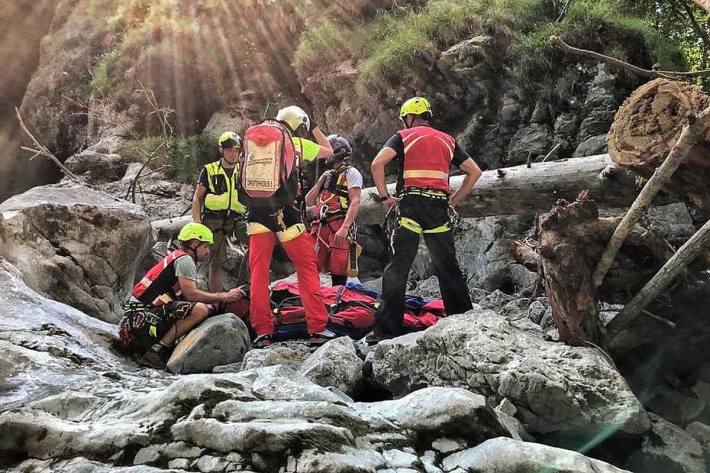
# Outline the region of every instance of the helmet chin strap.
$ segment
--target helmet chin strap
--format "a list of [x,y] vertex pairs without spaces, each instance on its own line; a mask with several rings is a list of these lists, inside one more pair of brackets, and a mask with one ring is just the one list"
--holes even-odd
[[[405,116],[402,120],[404,124],[406,129],[407,129],[411,128],[413,123],[416,118],[416,117],[410,114],[406,115]],[[409,120],[410,121],[407,121],[408,117],[410,117]]]

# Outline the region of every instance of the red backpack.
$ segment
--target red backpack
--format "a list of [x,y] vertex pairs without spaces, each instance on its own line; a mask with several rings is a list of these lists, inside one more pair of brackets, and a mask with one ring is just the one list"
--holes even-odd
[[301,150],[297,150],[293,143],[291,134],[287,127],[277,120],[266,120],[261,123],[248,128],[244,135],[244,158],[241,168],[241,185],[246,194],[255,199],[283,200],[290,203],[299,192],[298,177],[300,166]]

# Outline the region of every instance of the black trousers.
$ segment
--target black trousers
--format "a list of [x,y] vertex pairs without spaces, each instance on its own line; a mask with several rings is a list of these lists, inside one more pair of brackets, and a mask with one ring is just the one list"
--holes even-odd
[[[402,323],[404,311],[404,299],[408,275],[419,247],[419,234],[400,225],[395,229],[392,239],[394,254],[383,275],[383,288],[382,301],[376,317],[374,332],[378,334],[397,335],[402,334]],[[453,232],[451,230],[440,233],[421,233],[431,256],[447,315],[462,313],[472,308],[468,288],[457,261],[453,236]],[[435,229],[448,222],[448,201],[415,195],[406,195],[399,203],[400,218],[405,217],[415,221],[425,230]]]

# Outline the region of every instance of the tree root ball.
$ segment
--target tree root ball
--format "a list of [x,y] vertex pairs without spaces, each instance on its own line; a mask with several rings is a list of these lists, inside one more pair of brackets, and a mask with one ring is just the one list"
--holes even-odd
[[[668,155],[678,139],[684,126],[688,123],[688,114],[698,115],[710,105],[710,98],[700,87],[684,82],[665,79],[657,79],[641,86],[627,99],[617,112],[608,136],[608,151],[614,163],[631,168],[645,177],[649,177]],[[705,140],[691,149],[675,175],[667,190],[686,196],[691,204],[699,206],[707,205],[710,194],[710,113],[705,118]]]
[[[685,82],[662,79],[656,79],[638,88],[624,103],[617,112],[608,136],[609,142],[608,149],[613,161],[623,166],[650,166],[655,167],[663,161],[679,137],[683,126],[687,124],[688,113],[698,114],[710,105],[710,99],[700,87]],[[706,117],[707,123],[704,147],[708,148],[704,156],[694,152],[692,157],[710,167],[710,127],[710,117]]]

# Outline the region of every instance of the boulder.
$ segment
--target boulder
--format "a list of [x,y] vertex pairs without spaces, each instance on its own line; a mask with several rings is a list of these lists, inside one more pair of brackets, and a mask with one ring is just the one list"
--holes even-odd
[[318,348],[303,364],[298,372],[318,385],[326,387],[332,386],[347,394],[352,393],[361,374],[363,362],[357,355],[354,343],[349,337],[339,337]]
[[111,139],[111,145],[107,147],[106,140],[83,151],[72,156],[65,161],[65,166],[72,172],[77,175],[81,175],[91,183],[96,184],[118,181],[124,177],[128,168],[128,164],[122,156],[111,151],[116,148]]
[[707,471],[701,445],[687,432],[675,425],[654,414],[649,414],[652,424],[652,429],[645,438],[640,449],[630,455],[626,467],[633,471],[648,473],[677,472],[686,473],[702,473]]
[[421,442],[431,443],[444,435],[456,439],[461,439],[469,445],[474,445],[488,438],[512,435],[499,420],[495,411],[486,405],[486,398],[463,389],[435,387],[428,387],[414,392],[400,399],[375,403],[362,403],[355,405],[356,409],[369,424],[373,432],[392,429],[394,424],[399,431],[408,433]]
[[247,370],[276,365],[287,365],[297,370],[306,358],[307,359],[311,354],[311,350],[302,343],[290,343],[277,343],[263,349],[253,350],[249,351],[244,357],[242,364],[242,370]]
[[473,448],[452,454],[443,459],[442,464],[445,472],[464,471],[472,473],[494,473],[552,471],[559,473],[621,473],[627,471],[615,467],[605,462],[589,458],[577,452],[535,443],[524,442],[507,438],[497,438],[488,440]]
[[540,123],[532,123],[519,129],[512,138],[507,151],[506,166],[513,166],[526,163],[529,157],[533,161],[541,156],[545,156],[549,152],[552,147],[552,133],[548,125]]
[[607,134],[600,134],[587,138],[578,145],[573,154],[574,158],[597,155],[606,153],[607,149]]
[[181,374],[207,372],[211,372],[215,367],[241,361],[251,346],[248,329],[242,320],[233,314],[227,313],[210,318],[194,329],[178,344],[167,363],[167,368],[171,373]]
[[111,379],[101,374],[112,372],[122,361],[109,350],[109,342],[115,330],[114,326],[91,317],[70,306],[50,300],[36,293],[25,284],[19,271],[0,257],[0,393],[0,411],[45,397],[45,408],[63,412],[70,417],[81,415],[89,404],[93,403],[93,397],[87,394],[75,399],[52,398],[70,388],[83,389],[88,393],[111,384]]
[[252,386],[252,392],[259,398],[265,400],[301,400],[318,401],[341,402],[347,399],[341,393],[333,392],[312,382],[292,369],[284,365],[277,365],[253,370],[258,376]]
[[122,304],[127,298],[133,283],[136,269],[143,255],[148,249],[150,226],[147,216],[140,207],[79,185],[58,186],[53,185],[33,188],[23,194],[15,196],[0,204],[0,254],[21,271],[26,283],[35,290],[58,301],[72,306],[94,317],[115,323],[122,317]]
[[598,350],[587,348],[579,348],[544,341],[539,327],[527,320],[512,321],[475,305],[473,310],[465,314],[448,317],[423,332],[413,333],[380,343],[373,358],[373,378],[396,396],[401,396],[424,386],[446,386],[463,388],[487,396],[506,397],[518,408],[518,418],[528,425],[532,433],[569,432],[592,436],[614,424],[625,433],[642,434],[649,428],[649,418],[623,378]]
[[687,426],[685,430],[700,444],[703,449],[706,460],[710,457],[710,427],[706,424],[699,422],[693,422]]

